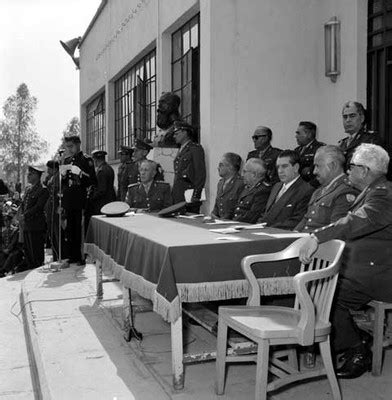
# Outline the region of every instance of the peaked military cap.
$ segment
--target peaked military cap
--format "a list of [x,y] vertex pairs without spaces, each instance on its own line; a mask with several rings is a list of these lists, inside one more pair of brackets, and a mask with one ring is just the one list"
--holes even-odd
[[128,146],[123,145],[119,148],[121,149],[117,152],[120,154],[127,155],[127,154],[132,155],[134,150],[132,150],[134,149]]
[[48,168],[57,169],[59,168],[59,162],[55,160],[49,160],[46,164],[46,165]]
[[29,172],[33,172],[38,174],[40,175],[44,172],[44,168],[43,170],[42,168],[37,166],[31,166],[33,165],[29,166],[28,167]]
[[71,135],[69,136],[65,136],[64,139],[65,142],[71,142],[77,144],[77,143],[81,143],[81,140],[79,136],[77,135]]
[[136,141],[135,148],[137,149],[146,150],[150,151],[153,147],[151,145],[140,139],[136,139]]
[[106,156],[107,154],[107,152],[103,150],[94,150],[91,154],[93,158],[101,158]]

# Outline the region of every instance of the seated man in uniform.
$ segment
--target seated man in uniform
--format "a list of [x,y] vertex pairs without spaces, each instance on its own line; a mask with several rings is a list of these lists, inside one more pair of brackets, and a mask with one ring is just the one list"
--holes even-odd
[[141,210],[151,212],[159,211],[171,205],[172,203],[170,187],[168,183],[162,181],[158,181],[154,178],[157,172],[157,163],[150,160],[145,160],[141,162],[139,170],[140,174],[140,183],[135,183],[128,186],[128,191],[126,201],[130,206],[133,209]]
[[279,181],[276,169],[276,160],[281,150],[277,148],[271,146],[272,137],[272,133],[271,129],[265,126],[258,126],[255,130],[252,139],[254,144],[255,150],[249,152],[247,156],[247,161],[251,158],[258,158],[264,161],[265,167],[267,171],[266,178],[273,184]]
[[233,220],[243,222],[252,223],[256,223],[258,218],[262,215],[265,209],[271,189],[271,185],[266,178],[266,168],[264,163],[261,159],[251,158],[246,163],[243,170],[243,176],[245,187],[240,195],[234,212],[234,216]]
[[359,192],[349,183],[347,175],[344,173],[345,159],[343,152],[337,146],[327,145],[319,148],[316,153],[314,160],[314,174],[321,185],[313,194],[308,206],[307,212],[301,221],[295,228],[296,231],[312,232],[313,230],[331,223],[346,215]]
[[300,251],[300,261],[306,263],[310,262],[319,244],[334,239],[344,240],[346,244],[339,273],[339,279],[331,316],[332,328],[332,345],[336,354],[346,351],[343,365],[335,371],[338,378],[356,378],[368,371],[371,365],[371,352],[362,339],[360,332],[353,319],[350,310],[358,310],[372,300],[392,302],[392,206],[392,183],[386,179],[389,161],[388,153],[380,146],[366,143],[360,145],[355,151],[351,160],[348,174],[351,184],[361,191],[345,216],[330,224],[316,230],[305,240]]
[[300,174],[303,179],[308,182],[313,186],[317,188],[319,185],[319,181],[315,177],[313,173],[314,159],[315,154],[318,148],[326,144],[319,142],[316,138],[317,125],[310,121],[300,121],[296,133],[296,140],[299,146],[294,149],[299,154],[300,160]]
[[311,185],[303,180],[299,173],[299,157],[298,153],[292,150],[284,150],[279,155],[276,162],[280,182],[276,183],[273,187],[267,203],[265,213],[258,221],[272,227],[291,230],[296,226],[303,217],[306,211],[310,199],[314,189]]
[[210,216],[213,218],[228,219],[232,219],[234,215],[234,212],[239,196],[244,188],[244,183],[242,178],[239,173],[241,167],[242,161],[241,157],[237,154],[233,153],[225,153],[223,156],[218,166],[218,171],[221,178],[218,183],[215,205]]

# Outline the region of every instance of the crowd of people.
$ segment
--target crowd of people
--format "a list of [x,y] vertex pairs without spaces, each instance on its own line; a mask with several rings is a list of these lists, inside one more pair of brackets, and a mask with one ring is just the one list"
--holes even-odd
[[[368,344],[354,323],[350,311],[361,307],[372,299],[391,301],[392,263],[390,244],[392,237],[392,186],[386,178],[389,162],[388,154],[381,145],[378,135],[366,130],[364,107],[359,102],[349,101],[342,106],[343,125],[346,136],[336,144],[326,144],[316,139],[317,125],[310,121],[300,121],[295,134],[298,147],[284,150],[272,147],[273,132],[267,126],[258,126],[251,137],[255,148],[248,153],[244,166],[241,155],[231,152],[223,154],[218,166],[219,177],[216,199],[208,218],[231,220],[302,232],[310,234],[301,252],[301,260],[308,263],[320,243],[334,238],[343,239],[347,242],[333,315],[333,344],[336,352],[345,352],[344,363],[336,374],[343,378],[358,377],[369,368],[371,358]],[[34,268],[43,264],[45,243],[50,242],[54,258],[68,259],[70,263],[83,264],[82,241],[82,220],[86,230],[91,216],[100,213],[102,206],[115,200],[126,201],[133,210],[156,212],[178,203],[189,212],[199,213],[202,193],[207,178],[203,147],[196,142],[196,130],[181,119],[173,122],[173,137],[179,149],[173,163],[174,179],[172,187],[165,181],[161,166],[147,157],[152,148],[148,142],[137,139],[134,148],[121,146],[116,191],[114,170],[106,161],[106,151],[95,150],[90,157],[82,152],[80,138],[75,136],[65,138],[65,153],[61,162],[50,160],[47,164],[47,177],[42,185],[41,180],[42,170],[30,165],[28,175],[29,188],[25,191],[21,205],[17,199],[12,204],[10,215],[3,218],[2,263],[0,270],[4,273],[15,270],[15,262],[20,264],[23,253],[27,268]],[[184,206],[186,194],[189,189],[192,194]]]

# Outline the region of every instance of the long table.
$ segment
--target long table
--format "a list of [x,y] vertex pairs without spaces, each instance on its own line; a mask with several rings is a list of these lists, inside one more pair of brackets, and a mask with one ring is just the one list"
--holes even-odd
[[[154,310],[171,324],[173,384],[176,389],[182,389],[184,384],[182,326],[182,303],[191,303],[248,297],[248,284],[244,277],[240,266],[242,258],[248,255],[277,252],[281,250],[294,241],[294,237],[282,238],[278,239],[267,235],[255,235],[256,232],[279,233],[284,231],[269,228],[261,230],[243,230],[234,234],[213,233],[210,229],[227,227],[230,225],[209,225],[201,221],[183,218],[166,219],[146,214],[136,214],[117,218],[102,216],[95,216],[91,219],[85,242],[85,251],[105,266],[110,267],[115,277],[122,282],[123,287],[136,291],[139,295],[152,301]],[[283,263],[275,262],[267,265],[263,263],[263,268],[257,270],[262,295],[271,295],[292,293],[291,276],[298,271],[298,260]]]

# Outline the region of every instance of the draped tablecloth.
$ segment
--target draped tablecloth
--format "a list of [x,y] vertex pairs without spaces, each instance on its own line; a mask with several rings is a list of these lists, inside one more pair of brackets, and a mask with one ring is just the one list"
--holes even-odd
[[[199,302],[248,297],[248,286],[241,269],[241,259],[248,255],[280,251],[296,239],[294,238],[276,238],[254,235],[254,231],[241,231],[235,234],[225,235],[208,230],[217,227],[197,221],[182,219],[166,219],[146,214],[135,214],[117,218],[102,216],[95,216],[91,219],[85,242],[85,252],[102,262],[104,267],[109,267],[124,286],[137,291],[141,296],[152,300],[154,309],[158,313],[167,321],[174,322],[181,314],[181,302]],[[272,279],[261,279],[261,293],[265,295],[292,293],[291,279],[286,279],[299,271],[299,260],[292,260],[288,262],[264,264],[262,268],[255,268],[256,275],[260,278],[270,277]],[[283,232],[279,230],[266,228],[261,231],[266,233]]]

